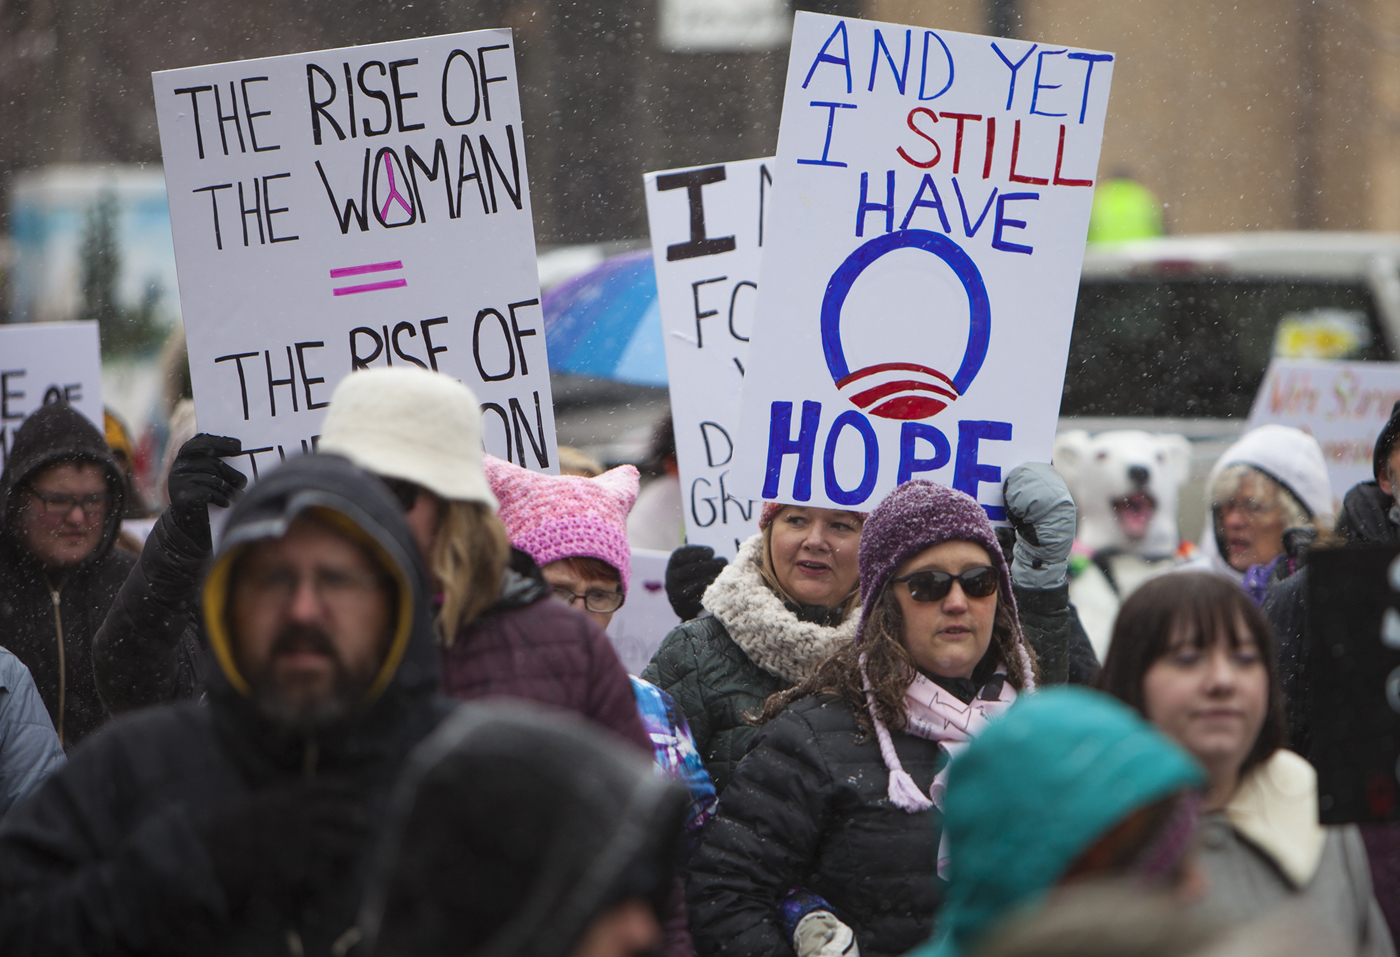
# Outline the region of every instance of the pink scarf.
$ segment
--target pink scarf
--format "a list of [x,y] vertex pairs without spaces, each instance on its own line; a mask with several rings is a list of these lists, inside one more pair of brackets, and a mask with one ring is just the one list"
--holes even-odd
[[[1006,710],[1016,699],[1017,693],[1009,681],[1003,681],[1001,692],[996,700],[975,699],[968,705],[918,672],[905,693],[906,730],[915,736],[939,743],[949,753],[950,759],[936,776],[927,796],[922,793],[909,774],[904,770],[893,745],[889,730],[878,717],[872,688],[866,670],[866,656],[861,654],[859,665],[868,711],[871,717],[883,759],[889,772],[888,795],[892,803],[908,813],[916,813],[937,806],[942,809],[948,769],[952,761],[987,724]],[[1025,691],[1034,691],[1035,683],[1029,663],[1023,652],[1022,677]],[[997,674],[1005,676],[1005,668],[999,668]]]
[[[906,731],[916,736],[939,743],[949,753],[949,759],[935,777],[928,796],[924,795],[903,767],[894,748],[888,728],[878,717],[872,687],[866,672],[866,657],[863,652],[858,662],[868,711],[872,720],[883,759],[889,772],[888,797],[898,808],[912,814],[937,806],[942,811],[948,772],[954,760],[986,725],[1005,711],[1017,699],[1017,693],[1009,681],[1003,681],[999,697],[993,701],[976,698],[967,704],[918,672],[905,693]],[[1030,659],[1018,642],[1024,690],[1031,693],[1036,689]],[[946,831],[941,835],[936,860],[938,875],[947,878],[949,858]],[[996,674],[1005,676],[1005,667],[999,667]]]

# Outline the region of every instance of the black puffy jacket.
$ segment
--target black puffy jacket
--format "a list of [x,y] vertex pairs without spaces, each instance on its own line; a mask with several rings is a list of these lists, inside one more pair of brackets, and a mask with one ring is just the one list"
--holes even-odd
[[[27,666],[65,747],[71,747],[107,720],[93,675],[91,641],[136,559],[130,553],[113,547],[120,530],[125,480],[96,427],[69,405],[54,403],[33,412],[16,433],[0,484],[0,642]],[[19,536],[20,509],[26,504],[25,483],[47,467],[73,460],[97,464],[107,476],[108,498],[102,537],[92,554],[81,565],[61,571],[47,570],[34,558]]]
[[206,669],[207,645],[199,609],[199,585],[210,551],[182,532],[168,508],[157,520],[130,575],[122,585],[92,641],[93,667],[97,689],[108,712],[115,716],[149,705],[193,698],[202,687]]
[[0,821],[0,953],[10,957],[57,954],[302,954],[319,957],[341,952],[357,938],[356,915],[377,834],[367,835],[357,865],[324,877],[294,915],[264,889],[277,884],[269,877],[254,883],[254,896],[242,910],[232,914],[198,824],[200,817],[247,795],[314,777],[339,785],[376,825],[383,821],[391,788],[406,755],[447,713],[451,704],[438,697],[437,656],[421,559],[397,501],[382,483],[337,456],[312,455],[293,458],[254,487],[232,511],[206,587],[221,622],[227,582],[216,577],[233,567],[241,547],[278,533],[307,508],[327,507],[345,517],[373,541],[387,573],[399,583],[397,623],[386,658],[386,686],[371,703],[318,732],[301,732],[273,720],[240,691],[226,626],[210,628],[211,642],[226,667],[210,670],[208,707],[190,703],[150,708],[117,720],[70,755],[69,764]]
[[[1307,665],[1306,636],[1309,574],[1306,565],[1297,572],[1271,585],[1261,610],[1274,628],[1278,641],[1278,663],[1288,725],[1288,743],[1290,748],[1306,756],[1311,748],[1309,709],[1310,687]],[[1395,500],[1380,489],[1377,482],[1358,483],[1346,493],[1334,530],[1349,545],[1400,545],[1400,527],[1389,520],[1389,511]]]
[[[894,957],[929,939],[932,918],[943,897],[934,869],[941,816],[936,808],[909,815],[887,800],[889,776],[874,735],[862,736],[847,704],[833,695],[819,695],[798,700],[757,731],[751,749],[721,798],[718,815],[709,823],[689,868],[687,898],[697,956],[791,955],[791,941],[777,918],[778,906],[793,886],[805,889],[829,901],[838,918],[853,928],[862,957]],[[926,794],[947,753],[936,743],[892,730],[893,744],[905,769]]]

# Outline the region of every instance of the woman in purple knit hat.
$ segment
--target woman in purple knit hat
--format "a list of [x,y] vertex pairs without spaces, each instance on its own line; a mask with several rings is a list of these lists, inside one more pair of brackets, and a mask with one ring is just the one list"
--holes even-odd
[[[781,954],[881,957],[902,954],[929,937],[942,892],[936,876],[944,779],[950,757],[1039,680],[1036,654],[1021,632],[1008,564],[983,508],[966,494],[926,481],[912,481],[898,487],[865,521],[859,545],[860,617],[855,640],[824,661],[807,680],[767,701],[751,748],[729,786],[691,864],[688,897],[697,954]],[[1073,529],[1073,505],[1049,466],[1030,465],[1017,469],[1008,485],[1008,503],[1030,486],[1039,530],[1066,518]]]

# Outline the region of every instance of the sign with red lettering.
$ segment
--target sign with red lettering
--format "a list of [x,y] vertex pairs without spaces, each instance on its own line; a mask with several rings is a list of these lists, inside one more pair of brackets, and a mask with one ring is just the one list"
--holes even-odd
[[967,491],[999,520],[1003,474],[1022,461],[1050,461],[1114,60],[1109,53],[799,12],[795,21],[774,175],[771,216],[744,386],[735,486],[752,498],[865,511],[909,478],[927,478]]
[[1400,363],[1273,358],[1251,408],[1246,431],[1268,422],[1296,427],[1314,436],[1322,447],[1333,492],[1340,497],[1358,483],[1373,480],[1373,451],[1375,442],[1400,397]]
[[338,380],[356,370],[403,363],[438,370],[466,382],[482,401],[487,451],[528,467],[557,472],[555,437],[512,36],[509,30],[489,30],[158,72],[153,77],[195,402],[202,430],[241,437],[246,454],[235,462],[251,476],[291,454],[314,448],[325,407]]

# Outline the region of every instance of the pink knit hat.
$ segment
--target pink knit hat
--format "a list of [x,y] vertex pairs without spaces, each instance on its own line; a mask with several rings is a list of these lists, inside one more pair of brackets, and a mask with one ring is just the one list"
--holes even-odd
[[767,501],[763,503],[760,515],[759,529],[763,529],[769,526],[779,511],[784,507],[784,503]]
[[[771,501],[766,501],[763,504],[760,514],[759,526],[760,530],[767,528],[772,522],[777,515],[788,503],[784,503]],[[864,512],[853,512],[853,514],[860,515],[863,519],[869,514]]]
[[590,557],[600,559],[619,571],[624,593],[630,584],[630,552],[625,523],[639,491],[639,472],[631,465],[618,466],[594,478],[575,476],[553,476],[531,471],[487,454],[483,463],[485,474],[498,503],[498,513],[506,528],[511,544],[530,555],[539,566],[565,558]]

